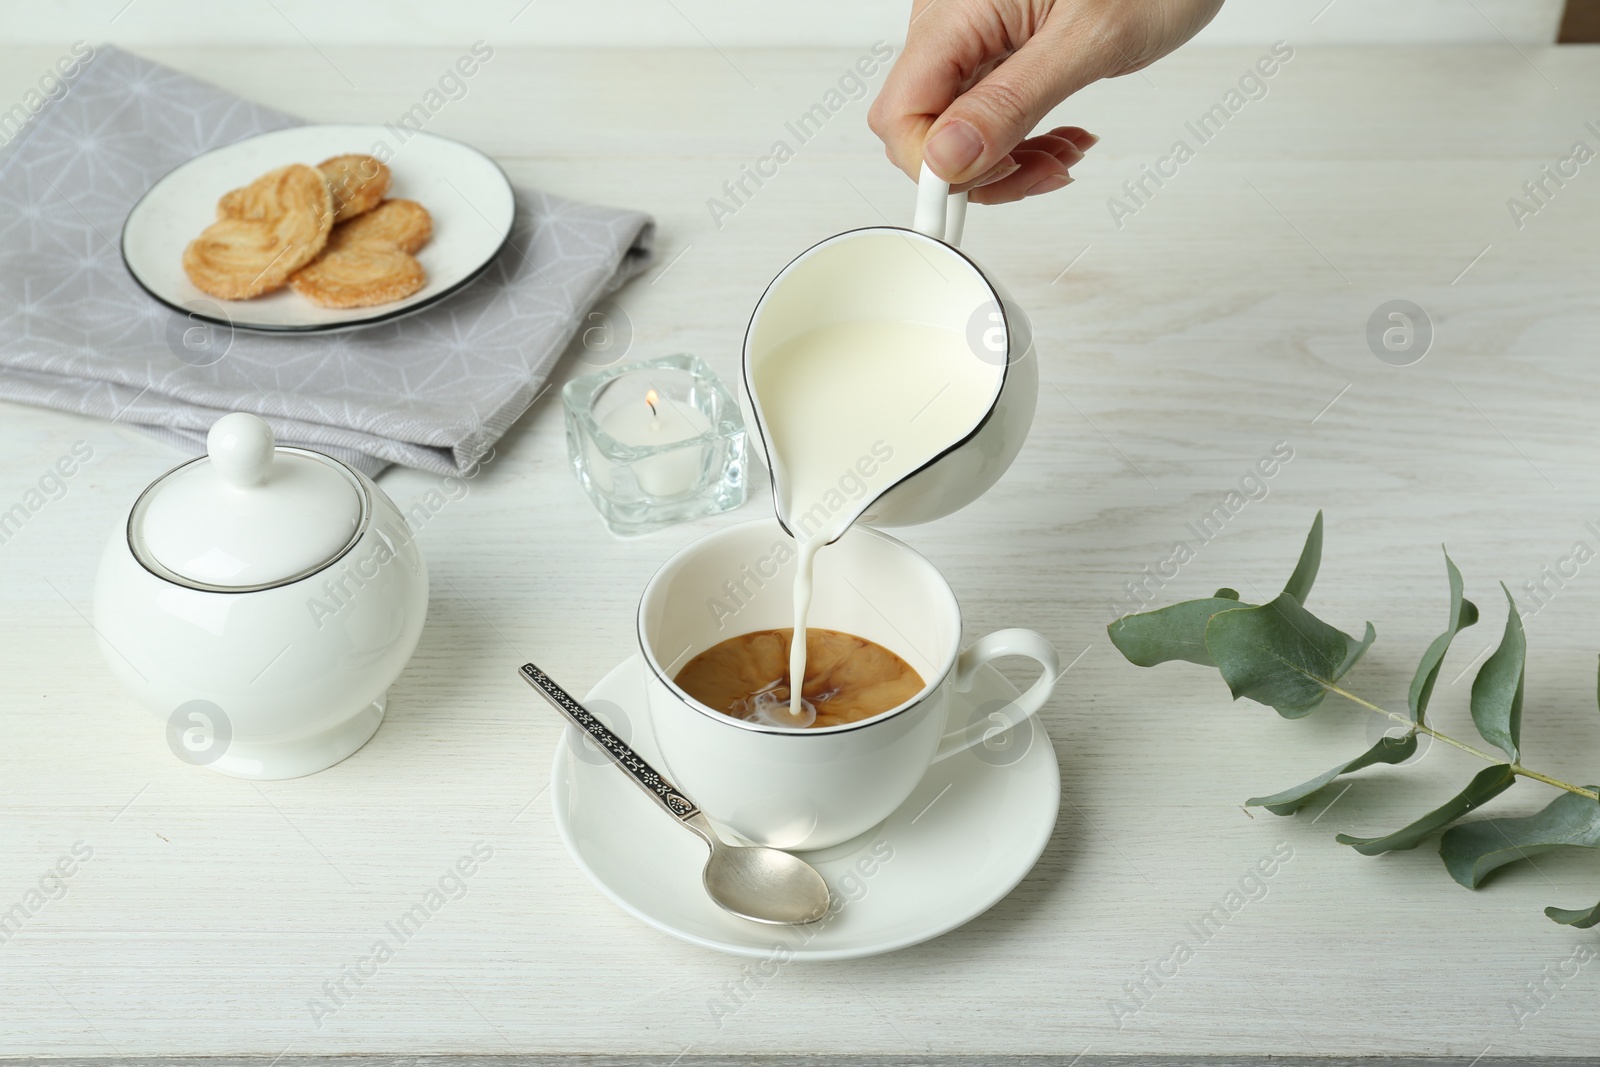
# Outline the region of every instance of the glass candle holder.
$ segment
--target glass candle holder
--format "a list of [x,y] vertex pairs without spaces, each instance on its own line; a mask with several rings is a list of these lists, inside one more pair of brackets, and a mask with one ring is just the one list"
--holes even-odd
[[611,532],[628,537],[741,506],[747,495],[746,431],[738,403],[706,364],[694,355],[675,355],[607,370],[570,381],[563,390],[569,458],[579,482]]

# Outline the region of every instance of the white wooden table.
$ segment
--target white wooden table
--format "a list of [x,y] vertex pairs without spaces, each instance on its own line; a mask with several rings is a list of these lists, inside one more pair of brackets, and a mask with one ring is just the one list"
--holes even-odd
[[[966,244],[1031,310],[1042,355],[1042,396],[1031,440],[1012,472],[975,508],[904,536],[947,572],[977,633],[1006,624],[1038,628],[1076,662],[1044,715],[1064,769],[1060,826],[1030,878],[989,913],[937,941],[869,961],[788,968],[720,1029],[706,1005],[746,964],[659,935],[618,910],[585,882],[556,837],[545,787],[561,725],[514,674],[530,658],[582,691],[629,652],[634,596],[662,558],[703,531],[766,506],[625,543],[607,537],[567,470],[560,405],[552,389],[507,437],[490,469],[421,532],[433,577],[431,618],[377,737],[347,763],[308,779],[255,786],[181,764],[104,669],[86,617],[98,552],[119,510],[178,454],[121,425],[0,406],[0,505],[9,506],[79,439],[97,458],[0,551],[0,908],[8,907],[79,840],[94,856],[0,953],[0,1056],[143,1056],[619,1053],[658,1061],[781,1052],[918,1058],[964,1054],[1196,1054],[1540,1056],[1594,1052],[1600,964],[1586,964],[1519,1028],[1511,1004],[1596,937],[1547,922],[1543,905],[1588,906],[1600,895],[1595,855],[1545,855],[1472,894],[1450,882],[1432,846],[1369,861],[1331,838],[1392,828],[1455,791],[1477,765],[1440,745],[1406,773],[1376,773],[1291,820],[1242,810],[1241,800],[1303,780],[1364,747],[1369,723],[1341,707],[1292,723],[1255,704],[1231,705],[1219,679],[1201,667],[1133,668],[1106,641],[1107,605],[1281,441],[1294,457],[1167,588],[1163,601],[1282,583],[1315,510],[1327,509],[1328,548],[1314,608],[1348,630],[1372,618],[1381,637],[1350,684],[1393,707],[1446,613],[1439,543],[1446,541],[1485,617],[1447,662],[1433,714],[1466,737],[1467,660],[1499,636],[1498,579],[1518,589],[1600,521],[1598,245],[1600,162],[1587,165],[1519,230],[1505,202],[1580,138],[1599,148],[1600,57],[1593,49],[1303,49],[1119,229],[1106,201],[1157,159],[1266,52],[1254,49],[1188,50],[1137,76],[1087,90],[1057,114],[1103,135],[1070,190],[1035,203],[972,211]],[[660,264],[621,295],[638,358],[692,350],[731,379],[746,317],[762,285],[795,251],[840,228],[909,218],[913,189],[887,165],[853,101],[719,229],[705,204],[845,72],[859,52],[497,52],[464,99],[447,105],[429,128],[485,148],[520,182],[656,214]],[[428,50],[181,50],[151,57],[312,120],[388,121],[409,107],[466,45]],[[1529,619],[1528,764],[1575,781],[1600,778],[1600,720],[1594,690],[1600,563],[1592,563]],[[320,1029],[306,1007],[398,911],[479,840],[495,849],[470,888]],[[1281,842],[1294,856],[1245,910],[1120,1030],[1111,1001]],[[1368,315],[1396,297],[1424,307],[1437,330],[1430,353],[1407,368],[1381,363],[1364,340]],[[0,100],[15,100],[57,52],[0,50]],[[436,485],[434,477],[397,470],[383,484],[404,507]],[[1507,814],[1535,811],[1553,794],[1526,782],[1495,804]]]

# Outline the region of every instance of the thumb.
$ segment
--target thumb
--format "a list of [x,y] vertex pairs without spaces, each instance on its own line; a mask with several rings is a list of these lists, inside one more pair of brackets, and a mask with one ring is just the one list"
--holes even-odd
[[1063,99],[1104,75],[1099,61],[1089,51],[1069,41],[1036,35],[953,103],[935,120],[923,145],[923,158],[939,177],[953,185],[977,179],[1001,161]]

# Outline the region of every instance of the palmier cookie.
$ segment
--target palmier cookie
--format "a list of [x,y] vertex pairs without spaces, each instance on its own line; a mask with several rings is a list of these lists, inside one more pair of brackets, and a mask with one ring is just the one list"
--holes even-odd
[[425,209],[411,201],[395,200],[336,228],[323,255],[297,273],[290,281],[295,291],[319,306],[339,308],[365,307],[399,300],[420,290],[426,284],[426,272],[410,253],[423,245],[431,232],[431,220]]
[[247,186],[228,193],[219,204],[219,218],[186,247],[181,260],[186,274],[199,289],[221,299],[246,299],[280,289],[293,273],[315,258],[325,248],[332,228],[333,206],[330,192],[320,170],[297,164],[269,172]]
[[370,211],[381,203],[390,185],[391,175],[386,165],[374,157],[363,154],[345,154],[325,160],[317,166],[329,184],[336,208],[335,223],[342,223]]
[[391,199],[385,201],[375,209],[340,226],[336,232],[342,240],[388,241],[410,254],[422,247],[431,238],[432,226],[431,214],[417,201],[402,199]]

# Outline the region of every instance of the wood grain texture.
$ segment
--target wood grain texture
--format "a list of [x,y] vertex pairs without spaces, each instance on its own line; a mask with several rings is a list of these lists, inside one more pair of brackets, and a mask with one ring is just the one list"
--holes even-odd
[[[624,915],[589,886],[557,840],[544,790],[561,723],[515,675],[529,659],[580,693],[629,652],[635,595],[662,558],[697,535],[767,505],[626,542],[608,537],[568,472],[556,389],[511,431],[486,471],[420,531],[433,579],[430,621],[375,739],[347,763],[302,781],[251,785],[180,764],[103,667],[87,618],[98,551],[122,507],[179,455],[119,424],[0,406],[0,507],[9,506],[80,438],[97,458],[0,550],[0,910],[78,840],[95,855],[0,953],[0,1054],[75,1057],[612,1053],[694,1061],[717,1055],[1195,1054],[1541,1056],[1592,1053],[1600,964],[1587,964],[1519,1027],[1511,1005],[1595,936],[1550,924],[1539,909],[1593,904],[1600,877],[1593,855],[1544,855],[1471,893],[1450,882],[1431,846],[1371,861],[1333,843],[1333,833],[1386,831],[1456,790],[1477,766],[1440,745],[1400,773],[1381,768],[1291,820],[1241,810],[1240,801],[1309,778],[1363,747],[1370,724],[1340,707],[1294,723],[1228,697],[1217,677],[1197,667],[1131,668],[1105,640],[1110,602],[1183,539],[1198,548],[1162,600],[1236,586],[1247,598],[1284,581],[1315,510],[1327,509],[1327,554],[1312,607],[1347,630],[1371,618],[1380,638],[1350,685],[1399,707],[1416,659],[1445,621],[1444,541],[1485,618],[1460,638],[1434,696],[1434,721],[1468,732],[1466,669],[1502,627],[1498,579],[1518,589],[1599,525],[1600,300],[1594,288],[1600,173],[1589,163],[1518,229],[1505,202],[1600,123],[1600,56],[1588,49],[1303,49],[1119,229],[1106,205],[1250,69],[1263,48],[1187,50],[1138,76],[1092,87],[1053,115],[1103,135],[1068,191],[1022,205],[972,210],[967,247],[1031,310],[1042,358],[1041,408],[1017,466],[973,509],[902,535],[948,574],[974,636],[1006,624],[1038,628],[1076,661],[1043,714],[1064,769],[1059,829],[1032,875],[988,914],[937,941],[874,960],[785,968],[721,1026],[707,1007],[749,964],[677,943]],[[807,244],[846,227],[910,217],[912,190],[865,128],[865,101],[850,103],[720,228],[705,204],[855,61],[855,51],[541,52],[504,49],[429,128],[489,150],[519,183],[656,214],[661,264],[621,293],[636,358],[695,351],[731,381],[747,314],[765,281]],[[312,120],[387,121],[410,107],[456,56],[452,49],[333,49],[341,74],[302,48],[153,51],[152,57]],[[1527,762],[1566,779],[1594,781],[1600,738],[1594,691],[1600,562],[1592,562],[1529,619]],[[495,850],[469,887],[318,1028],[306,1006],[460,855],[481,840]],[[1113,1001],[1276,846],[1294,851],[1268,886],[1119,1029]],[[1432,351],[1409,368],[1380,363],[1364,340],[1368,316],[1395,297],[1421,304],[1436,327]],[[1208,544],[1185,532],[1281,441],[1295,457]],[[16,98],[56,52],[0,49],[0,93]],[[383,480],[403,510],[438,480],[403,470]],[[1551,794],[1525,782],[1494,804],[1501,813],[1532,812]]]
[[[709,1055],[680,1061],[699,1067],[836,1067],[843,1062],[852,1067],[962,1067],[1254,1067],[1442,1067],[1520,1067],[1527,1060],[1507,1057],[1307,1057],[1209,1056],[991,1055],[980,1056],[926,1055],[909,1060],[904,1056],[841,1056],[825,1054],[783,1055]],[[285,1056],[281,1058],[226,1056],[159,1060],[161,1067],[294,1067],[658,1067],[667,1060],[659,1056],[562,1054],[481,1056],[448,1054],[439,1056],[361,1056],[315,1057]],[[0,1062],[38,1064],[42,1067],[107,1067],[107,1058],[38,1059],[25,1061],[0,1058]],[[1555,1067],[1600,1067],[1600,1057],[1559,1057],[1540,1060]]]

